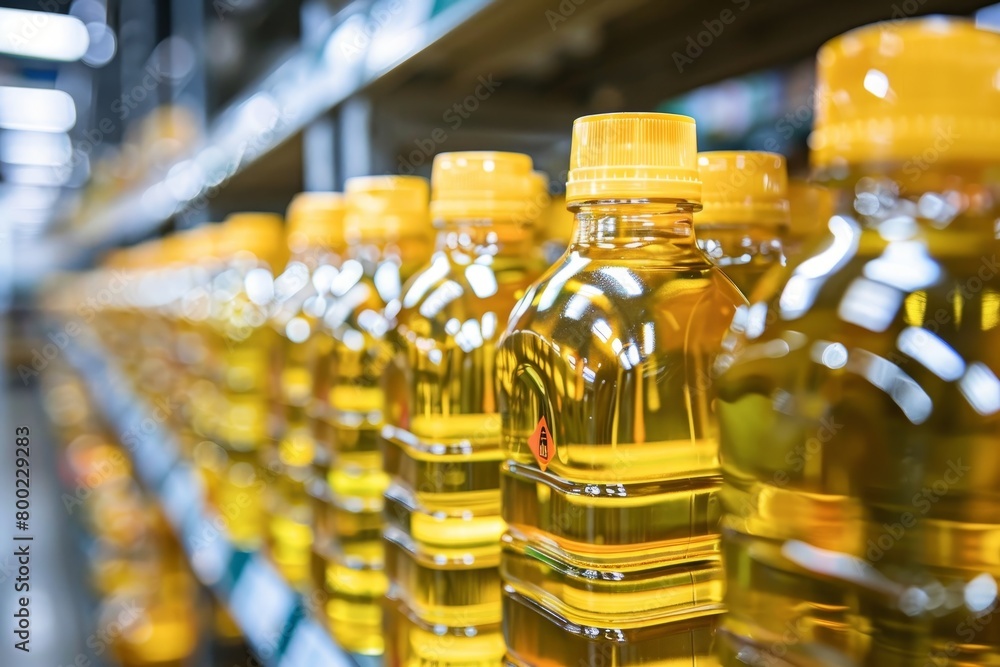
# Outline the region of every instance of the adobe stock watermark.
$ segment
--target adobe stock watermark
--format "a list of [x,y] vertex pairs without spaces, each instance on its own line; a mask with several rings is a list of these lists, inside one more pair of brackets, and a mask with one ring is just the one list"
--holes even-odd
[[340,44],[340,50],[343,56],[349,61],[355,61],[366,53],[376,35],[389,24],[393,17],[398,14],[404,7],[403,0],[392,0],[388,3],[376,4],[365,20],[364,25],[353,30],[350,38]]
[[105,660],[98,660],[114,646],[124,635],[144,629],[145,625],[150,622],[145,610],[138,605],[135,600],[129,600],[121,603],[121,609],[115,614],[105,614],[105,618],[111,617],[102,623],[96,632],[92,633],[86,638],[85,643],[89,651],[78,653],[72,662],[58,667],[94,667],[104,664]]
[[[232,464],[226,461],[226,469],[227,483],[241,489],[227,494],[225,501],[212,506],[211,518],[203,524],[200,531],[193,534],[190,541],[191,550],[196,553],[209,547],[221,538],[232,539],[230,528],[247,517],[254,518],[263,511],[263,497],[269,486],[277,480],[282,473],[280,464],[272,460],[255,467],[243,462]],[[224,449],[216,442],[204,440],[196,448],[196,459],[207,458],[206,449],[215,450],[211,455],[222,460],[228,456]]]
[[145,66],[144,74],[137,84],[120,95],[110,105],[110,114],[103,117],[91,128],[87,129],[79,140],[75,142],[70,160],[66,163],[53,167],[57,177],[64,179],[69,177],[78,166],[86,160],[118,130],[135,110],[165,81],[176,83],[176,79],[155,64],[150,63]]
[[26,21],[20,22],[20,32],[7,34],[7,38],[12,45],[19,48],[23,48],[38,37],[41,32],[47,28],[53,19],[53,15],[61,14],[70,0],[40,0],[37,4],[38,11],[34,11],[26,17]]
[[133,277],[123,271],[114,270],[107,286],[78,305],[76,311],[79,318],[83,323],[75,319],[67,321],[60,330],[47,333],[48,342],[41,347],[31,349],[31,365],[19,364],[16,370],[23,384],[27,386],[32,379],[36,378],[47,369],[50,363],[57,358],[84,329],[86,325],[93,321],[99,311],[113,303],[116,296],[126,289]]
[[221,21],[225,20],[228,14],[234,13],[240,8],[244,1],[245,0],[212,0],[212,6],[217,18]]
[[[457,131],[485,101],[489,99],[502,84],[490,74],[477,77],[478,84],[470,95],[456,102],[442,114],[442,120],[451,131]],[[398,174],[411,175],[437,152],[438,147],[446,142],[449,136],[444,127],[437,127],[430,132],[428,136],[413,141],[414,148],[408,154],[398,154]]]
[[727,27],[735,22],[740,13],[744,12],[751,6],[751,0],[730,0],[735,9],[727,8],[723,9],[716,18],[702,20],[702,25],[704,29],[693,35],[688,35],[683,52],[675,50],[672,54],[672,59],[679,73],[684,73],[686,67],[692,64],[705,53],[723,33]]
[[942,500],[973,468],[963,463],[961,459],[947,462],[947,468],[939,479],[924,487],[910,498],[913,511],[902,512],[893,523],[883,522],[881,532],[867,541],[865,556],[868,564],[873,564],[881,560],[904,536],[906,531],[916,526],[920,517],[926,516],[936,504]]
[[915,182],[939,160],[956,142],[960,137],[954,127],[949,126],[945,128],[937,128],[932,143],[920,153],[913,156],[904,163],[902,169],[903,173],[911,182]]
[[135,459],[138,451],[151,435],[159,431],[174,414],[180,403],[173,397],[159,397],[152,400],[152,408],[145,417],[132,423],[119,437],[121,448],[116,449],[105,459],[96,463],[87,474],[77,478],[72,492],[62,492],[61,499],[67,513],[71,515],[88,500],[97,489],[109,479],[129,473],[129,458]]
[[917,14],[928,0],[904,0],[891,6],[892,12],[889,19],[881,23],[880,26],[883,31],[895,29],[900,23]]
[[559,26],[567,21],[575,12],[579,6],[585,4],[586,0],[561,0],[555,8],[546,9],[545,13],[545,17],[552,31],[556,31]]
[[[781,489],[787,486],[791,480],[791,474],[796,474],[802,472],[810,461],[822,452],[824,446],[831,442],[844,425],[837,422],[833,416],[824,416],[819,419],[817,427],[813,435],[802,442],[791,447],[786,453],[784,459],[785,467],[774,470],[771,474],[771,486]],[[739,513],[744,519],[758,515],[759,498],[751,498],[743,495]]]

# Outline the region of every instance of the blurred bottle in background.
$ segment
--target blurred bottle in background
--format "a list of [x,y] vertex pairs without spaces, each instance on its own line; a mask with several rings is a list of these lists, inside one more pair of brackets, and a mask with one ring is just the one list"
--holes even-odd
[[439,232],[432,261],[413,276],[401,300],[393,342],[395,354],[385,380],[388,416],[384,434],[385,468],[392,481],[386,495],[386,568],[391,583],[387,615],[387,664],[403,665],[495,667],[502,657],[499,588],[499,539],[503,529],[499,495],[500,427],[495,390],[495,347],[511,308],[542,269],[532,244],[539,189],[529,156],[502,152],[464,152],[438,154],[433,163],[431,213]]
[[699,174],[702,182],[702,210],[694,214],[695,234],[700,248],[739,288],[748,297],[766,272],[774,266],[784,266],[783,242],[789,231],[790,218],[787,198],[787,175],[784,157],[778,154],[753,151],[721,151],[698,153]]
[[270,391],[270,360],[277,334],[268,324],[275,299],[274,276],[283,267],[286,254],[281,217],[258,212],[231,215],[225,222],[222,241],[226,267],[214,277],[212,287],[212,322],[216,339],[214,353],[219,354],[222,394],[216,442],[225,449],[226,460],[217,491],[217,506],[225,518],[230,538],[241,548],[257,548],[261,546],[265,528],[263,510],[267,481],[260,471],[260,451],[271,435],[268,422]]
[[722,627],[724,664],[779,662],[792,665],[989,665],[1000,657],[1000,625],[987,621],[997,606],[998,466],[992,464],[1000,426],[1000,293],[996,267],[1000,142],[1000,36],[965,21],[938,17],[864,27],[832,40],[819,51],[816,123],[811,142],[816,179],[831,190],[834,205],[826,236],[792,261],[734,324],[735,348],[719,360],[723,372],[717,383],[725,480],[723,538],[728,613]]
[[328,367],[329,443],[329,502],[318,511],[315,576],[321,590],[328,595],[327,614],[334,637],[349,651],[373,656],[384,652],[381,603],[386,589],[383,549],[381,539],[383,496],[387,482],[377,438],[384,420],[384,394],[380,383],[389,359],[384,339],[390,328],[386,308],[397,308],[403,284],[429,256],[431,237],[427,210],[428,188],[426,180],[418,177],[378,176],[349,179],[345,185],[347,258],[330,284],[331,303],[322,320],[334,339]]
[[270,556],[289,582],[300,589],[309,583],[313,540],[313,508],[308,489],[313,480],[317,445],[314,438],[312,420],[315,377],[317,371],[328,368],[327,359],[332,349],[332,339],[321,326],[323,316],[330,306],[330,286],[338,274],[346,252],[343,197],[338,193],[309,193],[298,194],[291,202],[287,215],[287,242],[291,257],[283,272],[275,279],[275,304],[270,323],[279,334],[272,355],[269,381],[277,446],[262,451],[267,469],[277,471],[277,477],[268,489],[268,532]]

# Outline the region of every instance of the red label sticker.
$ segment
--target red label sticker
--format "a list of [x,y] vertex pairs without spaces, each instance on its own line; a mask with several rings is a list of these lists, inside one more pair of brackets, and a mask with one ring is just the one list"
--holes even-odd
[[534,431],[529,438],[529,445],[542,471],[545,471],[549,463],[555,455],[556,444],[548,427],[545,419],[543,416],[538,423]]

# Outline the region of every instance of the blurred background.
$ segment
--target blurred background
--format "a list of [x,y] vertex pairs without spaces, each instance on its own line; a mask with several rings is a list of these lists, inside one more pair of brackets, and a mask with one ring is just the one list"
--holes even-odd
[[[110,251],[247,210],[283,212],[295,192],[340,189],[348,176],[389,173],[429,175],[433,155],[443,151],[490,149],[527,152],[549,176],[553,194],[563,188],[572,119],[588,113],[630,110],[670,111],[697,117],[700,150],[739,148],[785,153],[792,177],[806,176],[816,50],[825,40],[865,23],[938,13],[964,15],[1000,30],[1000,7],[974,0],[529,0],[4,0],[0,2],[0,350],[4,351],[6,381],[0,389],[0,435],[12,444],[16,427],[28,428],[32,443],[31,653],[16,651],[10,638],[17,572],[6,514],[13,505],[13,452],[0,456],[0,516],[4,517],[0,555],[1,666],[219,665],[288,664],[325,664],[321,637],[288,647],[288,639],[265,636],[280,620],[234,622],[208,591],[198,563],[193,571],[162,514],[162,499],[133,480],[127,459],[109,453],[100,435],[110,428],[88,415],[82,389],[50,361],[65,345],[43,333],[36,316],[38,289],[63,271],[90,268]],[[268,581],[241,593],[246,601],[289,614],[281,582]],[[85,500],[104,509],[84,511]]]

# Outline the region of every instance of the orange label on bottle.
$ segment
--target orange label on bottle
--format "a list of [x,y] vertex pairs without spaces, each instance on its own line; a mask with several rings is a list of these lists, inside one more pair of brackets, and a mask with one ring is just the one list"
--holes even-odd
[[549,463],[554,457],[556,445],[551,433],[546,422],[545,417],[542,417],[528,440],[529,445],[542,471],[545,471]]

